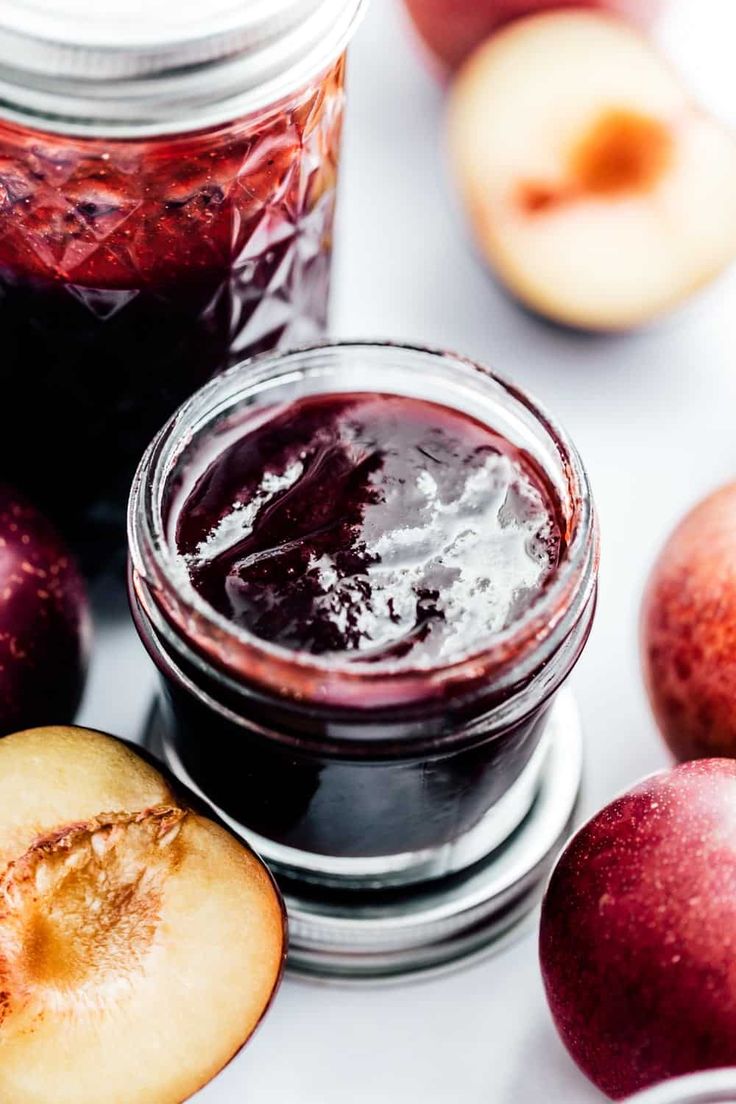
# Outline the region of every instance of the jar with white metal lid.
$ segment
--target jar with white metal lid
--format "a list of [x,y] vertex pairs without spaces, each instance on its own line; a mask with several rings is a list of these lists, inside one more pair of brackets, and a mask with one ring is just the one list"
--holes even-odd
[[60,524],[91,567],[124,543],[124,505],[132,473],[148,439],[189,394],[236,358],[318,337],[326,324],[340,132],[344,105],[344,54],[366,0],[107,0],[5,0],[0,15],[0,374],[6,409],[24,413],[6,420],[0,451],[0,477],[21,487]]

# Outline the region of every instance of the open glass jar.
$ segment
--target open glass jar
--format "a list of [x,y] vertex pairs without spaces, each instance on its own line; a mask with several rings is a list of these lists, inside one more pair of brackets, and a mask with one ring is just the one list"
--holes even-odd
[[[453,355],[385,344],[346,343],[257,358],[220,376],[188,401],[150,446],[139,468],[130,500],[131,600],[139,634],[162,674],[163,699],[157,727],[168,763],[238,827],[284,879],[327,893],[368,894],[436,882],[470,869],[496,852],[526,819],[537,795],[547,760],[550,716],[558,689],[574,666],[589,633],[595,604],[598,554],[597,526],[588,481],[577,453],[561,429],[521,391],[480,366]],[[177,543],[188,494],[208,480],[209,466],[234,442],[245,441],[278,412],[285,442],[297,437],[304,403],[323,403],[326,396],[351,403],[369,399],[427,403],[497,435],[545,481],[557,503],[565,549],[543,589],[506,627],[447,656],[413,660],[396,648],[378,662],[372,655],[321,654],[268,641],[222,615],[194,586]],[[399,408],[399,435],[409,444],[411,407]],[[419,457],[418,485],[439,455]],[[320,490],[307,492],[330,498],[331,476]],[[316,421],[322,432],[326,409],[318,404]],[[263,485],[274,487],[275,472],[268,468]],[[248,503],[234,522],[247,526]],[[297,532],[292,500],[286,522]],[[424,514],[403,521],[407,532]],[[451,468],[454,444],[444,455]],[[262,456],[261,439],[250,452]],[[478,489],[486,478],[469,480]]]
[[5,407],[23,414],[6,419],[0,445],[0,477],[20,487],[60,525],[91,568],[124,542],[125,501],[135,466],[152,435],[184,399],[213,375],[242,357],[321,336],[326,320],[339,143],[344,101],[344,52],[363,5],[362,0],[213,0],[209,4],[164,0],[6,0],[0,30],[0,379]]

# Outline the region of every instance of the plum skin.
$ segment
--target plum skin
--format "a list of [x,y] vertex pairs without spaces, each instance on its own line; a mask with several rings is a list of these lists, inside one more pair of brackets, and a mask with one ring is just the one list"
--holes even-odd
[[665,0],[405,0],[406,7],[420,37],[443,71],[450,72],[456,70],[479,45],[494,32],[515,19],[559,8],[576,8],[585,7],[603,10],[632,20],[646,27],[655,21]]
[[641,651],[644,678],[653,712],[665,741],[677,760],[736,755],[736,483],[723,487],[697,505],[681,522],[664,546],[650,576],[643,599],[641,617]]
[[0,737],[20,729],[70,722],[74,717],[83,693],[89,656],[90,616],[84,583],[76,564],[54,527],[26,500],[9,487],[0,484]]
[[540,933],[540,964],[549,1007],[562,1040],[582,1071],[607,1095],[617,1100],[665,1079],[705,1069],[736,1065],[736,762],[730,758],[693,761],[647,779],[606,807],[581,829],[566,848],[554,871],[543,903]]

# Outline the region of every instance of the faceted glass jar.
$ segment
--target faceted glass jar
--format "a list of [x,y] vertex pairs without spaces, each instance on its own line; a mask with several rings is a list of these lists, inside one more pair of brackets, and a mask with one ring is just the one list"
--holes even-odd
[[[375,887],[441,877],[487,856],[519,825],[532,805],[544,761],[546,721],[556,692],[571,671],[587,639],[595,604],[598,546],[595,516],[585,471],[568,438],[526,395],[480,366],[450,355],[389,345],[349,344],[316,347],[237,366],[193,397],[153,442],[140,466],[130,501],[131,604],[141,638],[161,671],[163,694],[159,723],[168,762],[240,828],[277,870],[323,883]],[[194,456],[215,455],[218,443],[241,415],[311,395],[367,391],[429,400],[484,422],[535,460],[554,488],[564,516],[567,549],[548,587],[523,615],[476,650],[426,668],[354,661],[290,650],[265,641],[228,622],[198,595],[171,543],[170,503],[181,485],[194,479]]]
[[156,134],[155,122],[141,128],[38,119],[25,121],[18,111],[0,122],[0,376],[6,418],[0,440],[0,478],[20,487],[61,526],[89,567],[98,567],[109,551],[124,547],[125,502],[135,467],[152,435],[186,397],[217,373],[245,356],[319,337],[326,324],[339,147],[344,104],[344,57],[343,53],[277,100],[203,128],[186,101]]

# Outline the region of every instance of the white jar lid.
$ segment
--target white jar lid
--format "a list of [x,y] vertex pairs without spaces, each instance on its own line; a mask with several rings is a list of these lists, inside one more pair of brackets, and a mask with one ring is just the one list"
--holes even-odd
[[123,136],[168,133],[208,126],[259,110],[297,90],[330,65],[345,48],[367,0],[3,0],[0,10],[0,115],[58,132]]
[[706,1071],[664,1082],[651,1089],[628,1099],[628,1104],[736,1104],[736,1068]]

